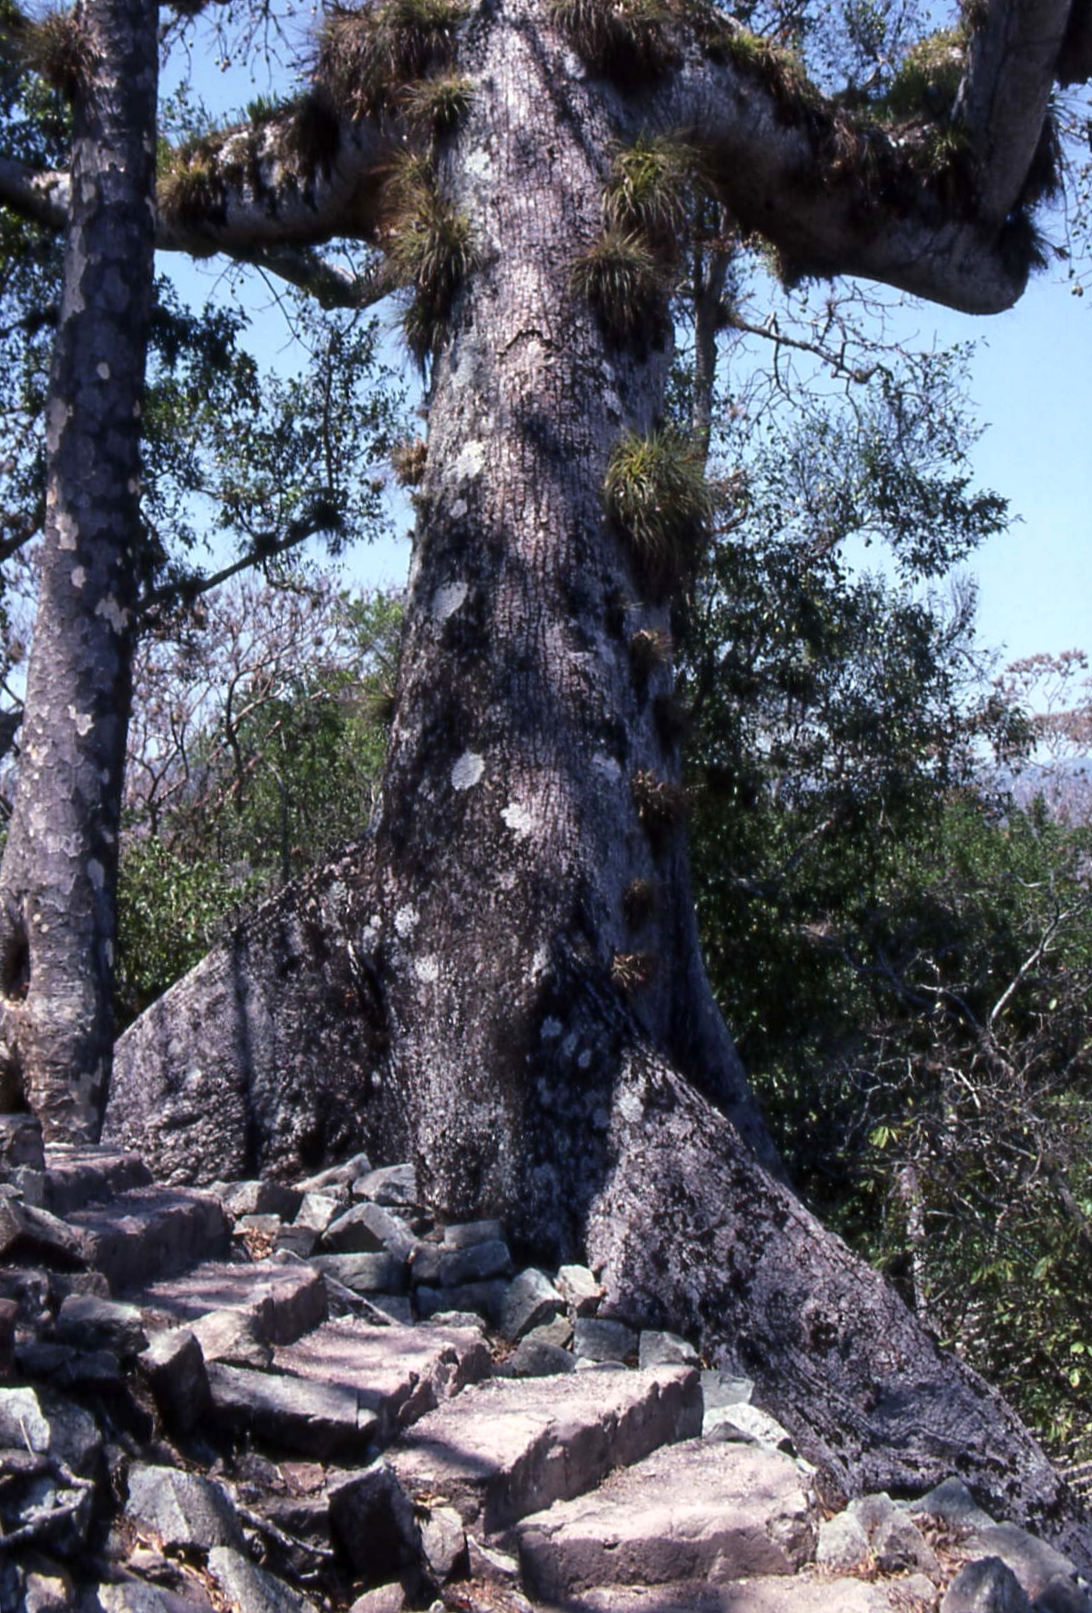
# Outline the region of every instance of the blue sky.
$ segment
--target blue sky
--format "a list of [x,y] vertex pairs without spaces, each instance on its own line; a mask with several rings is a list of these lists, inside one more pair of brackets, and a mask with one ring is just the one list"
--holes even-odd
[[986,429],[972,456],[979,481],[1008,498],[1018,519],[1009,532],[983,547],[969,568],[979,578],[979,634],[985,645],[1006,647],[1008,658],[1092,646],[1092,306],[1089,299],[1076,299],[1065,285],[1045,275],[1033,282],[1021,303],[1010,312],[984,321],[922,309],[923,320],[933,317],[941,342],[971,338],[979,344],[971,365],[971,392]]

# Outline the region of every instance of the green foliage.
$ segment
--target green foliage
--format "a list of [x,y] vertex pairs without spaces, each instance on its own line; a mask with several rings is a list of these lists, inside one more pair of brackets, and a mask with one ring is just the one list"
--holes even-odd
[[334,8],[326,17],[319,35],[316,77],[341,109],[358,118],[389,107],[407,84],[448,67],[454,54],[457,30],[468,11],[462,0],[382,0],[377,4],[356,9]]
[[791,124],[804,120],[823,104],[823,96],[810,80],[805,65],[796,51],[743,27],[732,26],[719,29],[706,46],[717,57],[728,60],[740,71],[760,81],[771,92],[783,122]]
[[643,436],[628,432],[618,442],[607,469],[604,489],[607,512],[630,543],[634,568],[643,585],[655,596],[663,597],[678,589],[695,568],[707,536],[713,512],[713,498],[705,477],[702,456],[678,433],[666,429]]
[[916,44],[905,54],[887,88],[883,99],[875,104],[877,113],[897,121],[946,118],[951,114],[965,65],[966,37],[962,29],[945,29],[930,35]]
[[650,336],[662,342],[666,329],[667,303],[671,283],[655,253],[641,234],[625,234],[612,226],[572,265],[573,289],[591,304],[607,334],[618,343]]
[[119,902],[119,1020],[124,1024],[201,957],[224,923],[246,905],[365,831],[386,749],[386,726],[377,713],[391,702],[402,616],[400,598],[382,595],[348,599],[298,580],[291,589],[238,584],[207,602],[197,631],[147,642],[141,649],[136,676],[139,701],[131,735]]
[[228,920],[257,888],[256,879],[239,881],[211,855],[203,858],[175,854],[159,838],[128,839],[122,856],[118,901],[118,943],[115,1011],[120,1028],[129,1023],[208,952]]
[[[1089,1013],[1092,1002],[1092,830],[1054,817],[1035,800],[1018,807],[1002,785],[1029,750],[1033,731],[1010,695],[985,685],[973,644],[973,597],[964,589],[944,599],[846,570],[839,549],[863,513],[901,558],[906,578],[943,573],[946,554],[963,554],[982,514],[962,475],[960,433],[938,407],[928,431],[903,431],[899,471],[923,522],[915,534],[890,513],[891,444],[873,460],[874,430],[843,437],[833,420],[819,439],[771,438],[747,467],[747,501],[697,589],[682,650],[684,688],[698,719],[687,748],[695,879],[707,964],[792,1175],[811,1205],[898,1283],[926,1321],[1008,1395],[1059,1454],[1089,1458],[1090,1379],[1083,1355],[1086,1297],[1092,1277],[1092,1120]],[[851,439],[864,455],[859,483],[837,473],[852,466]],[[991,754],[1004,764],[1000,784],[986,770]],[[1083,733],[1077,713],[1063,733]]]

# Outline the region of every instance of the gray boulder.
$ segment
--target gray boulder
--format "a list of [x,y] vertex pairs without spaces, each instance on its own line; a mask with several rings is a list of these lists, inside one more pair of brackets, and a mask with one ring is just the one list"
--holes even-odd
[[412,1501],[390,1465],[382,1459],[329,1489],[329,1508],[332,1531],[348,1557],[355,1573],[369,1585],[378,1585],[419,1569],[423,1551],[421,1531]]
[[903,1512],[896,1510],[878,1524],[871,1536],[871,1549],[880,1570],[888,1574],[919,1572],[934,1580],[940,1579],[940,1567],[937,1557],[912,1519]]
[[64,1299],[58,1315],[56,1328],[58,1337],[84,1350],[111,1349],[122,1359],[134,1357],[146,1348],[148,1341],[144,1331],[141,1313],[136,1306],[103,1299],[94,1295],[72,1293]]
[[593,1317],[578,1317],[574,1327],[573,1351],[576,1356],[595,1362],[623,1362],[637,1355],[638,1337],[635,1331],[621,1322]]
[[169,1467],[135,1464],[130,1470],[126,1516],[135,1524],[151,1532],[164,1546],[183,1550],[197,1548],[205,1551],[220,1545],[243,1549],[243,1535],[233,1502],[222,1486],[196,1474]]
[[644,1330],[639,1334],[638,1365],[641,1369],[664,1364],[677,1364],[698,1366],[699,1362],[698,1352],[688,1341],[671,1332]]
[[868,1536],[860,1522],[849,1513],[843,1512],[819,1524],[816,1554],[816,1562],[823,1567],[842,1572],[855,1568],[869,1558],[870,1548]]
[[571,1351],[547,1341],[529,1336],[522,1340],[500,1369],[503,1375],[513,1377],[545,1377],[575,1371],[576,1361]]
[[993,1527],[995,1520],[979,1507],[963,1480],[952,1475],[909,1506],[911,1514],[922,1513],[937,1517],[954,1527],[978,1529]]
[[156,1336],[138,1359],[138,1368],[149,1385],[169,1428],[181,1433],[189,1432],[198,1424],[209,1408],[211,1399],[205,1360],[200,1344],[190,1329],[166,1329]]
[[1032,1606],[1014,1574],[998,1557],[989,1557],[967,1564],[953,1579],[941,1602],[941,1613],[1032,1613]]
[[336,1217],[327,1228],[322,1239],[323,1247],[332,1253],[385,1252],[405,1262],[416,1247],[416,1239],[404,1221],[382,1206],[367,1200],[353,1204]]
[[517,1343],[525,1334],[553,1318],[565,1306],[561,1296],[547,1275],[533,1267],[522,1271],[508,1287],[500,1313],[499,1326],[504,1338]]
[[208,1553],[208,1571],[222,1593],[239,1613],[318,1613],[315,1604],[301,1592],[291,1588],[254,1563],[239,1550],[228,1547],[216,1547]]
[[352,1187],[353,1197],[369,1199],[378,1204],[390,1207],[406,1206],[415,1207],[418,1203],[418,1189],[416,1171],[412,1164],[406,1163],[376,1169],[354,1181]]
[[1034,1601],[1056,1577],[1075,1578],[1077,1568],[1068,1558],[1047,1543],[1014,1524],[1002,1523],[976,1531],[971,1544],[984,1555],[996,1556],[1011,1570],[1029,1597]]
[[556,1285],[570,1310],[577,1316],[590,1316],[595,1314],[603,1296],[603,1289],[589,1268],[576,1264],[562,1266],[557,1273]]
[[0,1388],[0,1447],[23,1449],[57,1458],[77,1474],[91,1475],[101,1453],[102,1441],[95,1420],[88,1412],[48,1390],[26,1387]]
[[506,1241],[506,1235],[503,1223],[498,1220],[491,1219],[467,1223],[455,1223],[446,1227],[443,1236],[444,1245],[451,1249],[460,1249],[485,1242]]

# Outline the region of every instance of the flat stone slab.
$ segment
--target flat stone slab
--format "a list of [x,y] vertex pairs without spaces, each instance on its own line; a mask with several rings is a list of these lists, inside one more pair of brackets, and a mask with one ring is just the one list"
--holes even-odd
[[659,1584],[690,1579],[718,1583],[757,1576],[792,1575],[814,1556],[818,1521],[814,1498],[807,1492],[794,1462],[786,1457],[750,1446],[707,1443],[697,1438],[665,1447],[642,1461],[611,1474],[597,1491],[558,1503],[520,1523],[516,1529],[522,1568],[531,1593],[553,1601],[594,1586]]
[[640,1371],[572,1373],[552,1378],[489,1381],[471,1389],[422,1419],[389,1453],[389,1459],[406,1489],[416,1497],[426,1493],[455,1507],[466,1525],[492,1533],[506,1528],[521,1518],[593,1488],[614,1468],[638,1462],[660,1446],[699,1434],[702,1414],[699,1376],[693,1369],[672,1366]]
[[449,1327],[374,1326],[354,1317],[330,1321],[293,1344],[275,1350],[276,1370],[322,1384],[353,1386],[361,1409],[373,1416],[376,1441],[385,1445],[400,1431],[469,1386],[491,1375],[492,1357],[478,1329]]
[[213,1259],[227,1252],[231,1240],[230,1225],[218,1198],[191,1189],[175,1188],[132,1189],[115,1197],[108,1207],[85,1208],[70,1215],[67,1222],[80,1236],[89,1263],[105,1276],[113,1293],[140,1287],[152,1281],[174,1275],[202,1261]]
[[214,1415],[230,1428],[247,1433],[277,1449],[298,1452],[321,1462],[335,1457],[367,1457],[376,1443],[377,1417],[363,1403],[354,1385],[342,1383],[328,1384],[211,1361],[207,1369]]
[[45,1207],[63,1218],[95,1201],[104,1202],[123,1192],[152,1185],[152,1175],[142,1158],[138,1154],[90,1145],[62,1145],[50,1144],[45,1154]]
[[324,1321],[327,1314],[327,1291],[321,1273],[306,1265],[263,1262],[251,1265],[208,1262],[183,1275],[149,1285],[134,1297],[150,1323],[158,1316],[171,1325],[192,1324],[212,1312],[235,1311],[245,1314],[251,1322],[254,1336],[272,1345],[289,1344]]
[[832,1579],[803,1574],[791,1577],[761,1577],[720,1585],[692,1581],[657,1587],[606,1587],[572,1599],[566,1606],[570,1613],[892,1613],[900,1604],[890,1595],[897,1582],[887,1586],[848,1577]]

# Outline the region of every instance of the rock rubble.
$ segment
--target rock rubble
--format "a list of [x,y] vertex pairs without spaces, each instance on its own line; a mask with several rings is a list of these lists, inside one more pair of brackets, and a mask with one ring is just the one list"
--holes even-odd
[[986,1515],[956,1477],[910,1503],[877,1494],[826,1516],[788,1434],[752,1399],[749,1382],[704,1370],[688,1340],[603,1315],[596,1274],[580,1267],[517,1270],[501,1224],[437,1225],[407,1164],[375,1168],[361,1155],[301,1183],[235,1182],[198,1191],[157,1186],[136,1157],[100,1148],[43,1149],[29,1116],[0,1119],[0,1613],[335,1613],[396,1613],[416,1608],[457,1613],[683,1613],[1092,1613],[1092,1601],[1069,1561],[1026,1531]]

